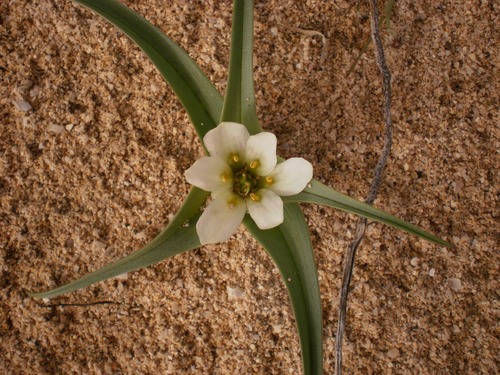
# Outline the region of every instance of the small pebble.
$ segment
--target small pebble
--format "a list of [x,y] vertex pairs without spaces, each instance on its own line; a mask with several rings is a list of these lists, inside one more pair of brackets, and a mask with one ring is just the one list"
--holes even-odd
[[147,239],[147,236],[145,232],[144,231],[140,231],[142,232],[139,232],[135,234],[134,233],[135,238],[139,240],[143,240]]
[[230,299],[240,299],[245,297],[245,291],[242,289],[238,287],[233,288],[229,286],[227,286],[227,291],[229,300]]
[[104,250],[106,248],[106,244],[100,241],[95,240],[93,244],[94,245],[96,249],[100,250]]
[[117,276],[116,275],[116,279],[123,280],[127,280],[128,278],[128,273],[124,273],[122,274],[121,274]]
[[65,131],[65,127],[63,126],[53,124],[49,126],[48,131],[49,131],[56,134],[60,134],[64,132]]
[[419,15],[418,13],[415,19],[418,22],[422,22],[426,20],[427,16],[423,13],[419,13]]
[[452,278],[448,280],[450,288],[455,291],[458,291],[462,289],[462,287],[461,280],[457,278]]
[[419,264],[419,259],[418,257],[414,257],[410,260],[410,264],[415,267]]
[[160,91],[160,87],[155,83],[152,83],[151,86],[151,91],[154,93],[156,93]]
[[429,275],[430,277],[434,277],[435,273],[435,269],[433,268],[432,267],[429,271]]
[[392,349],[387,352],[387,356],[392,359],[394,359],[398,357],[399,357],[400,354],[398,349],[394,348]]
[[40,94],[41,90],[42,89],[38,86],[36,86],[32,89],[31,89],[29,93],[32,98],[38,96]]
[[24,100],[14,100],[13,103],[17,108],[17,109],[21,111],[26,112],[32,109],[32,107],[29,102],[28,102]]
[[282,331],[282,325],[276,324],[277,325],[272,325],[272,330],[274,334],[280,334]]

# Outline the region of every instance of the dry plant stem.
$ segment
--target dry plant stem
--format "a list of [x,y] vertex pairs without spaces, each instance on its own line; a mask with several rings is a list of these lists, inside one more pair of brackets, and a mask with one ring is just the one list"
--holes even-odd
[[[386,63],[379,30],[379,19],[376,0],[370,0],[371,8],[371,35],[375,48],[375,52],[376,60],[382,76],[382,82],[384,97],[384,108],[383,112],[385,125],[385,139],[382,153],[374,171],[374,177],[369,192],[365,201],[371,205],[375,200],[381,183],[383,171],[392,147],[392,123],[390,111],[391,107],[391,75]],[[361,218],[358,222],[355,238],[348,249],[345,261],[343,277],[339,300],[339,316],[336,337],[335,352],[336,350],[336,375],[342,375],[342,349],[343,337],[345,330],[348,292],[353,271],[356,252],[362,241],[367,224],[367,219]]]

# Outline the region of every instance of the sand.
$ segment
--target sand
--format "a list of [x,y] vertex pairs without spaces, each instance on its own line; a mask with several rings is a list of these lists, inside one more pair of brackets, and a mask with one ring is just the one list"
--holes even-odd
[[[146,268],[49,301],[29,298],[24,291],[45,289],[66,283],[140,248],[168,223],[190,189],[182,174],[203,152],[185,112],[152,64],[123,34],[91,12],[68,1],[0,2],[0,373],[15,374],[300,374],[300,350],[292,311],[281,276],[262,248],[243,228],[227,243],[207,246]],[[382,32],[387,61],[393,77],[394,146],[375,205],[453,242],[457,249],[445,249],[379,224],[371,225],[357,257],[350,298],[344,352],[345,374],[492,374],[498,372],[499,333],[499,179],[499,4],[494,1],[414,1],[397,0],[389,31]],[[255,8],[255,81],[259,117],[263,127],[277,135],[279,154],[285,157],[303,156],[313,164],[315,178],[355,198],[364,199],[382,144],[383,127],[381,81],[371,47],[350,76],[346,75],[369,34],[367,2],[305,0],[257,1]],[[226,86],[231,15],[231,1],[126,1],[186,49],[222,93]],[[333,374],[338,297],[344,254],[354,232],[357,217],[328,208],[303,204],[317,261],[323,305],[325,374]]]

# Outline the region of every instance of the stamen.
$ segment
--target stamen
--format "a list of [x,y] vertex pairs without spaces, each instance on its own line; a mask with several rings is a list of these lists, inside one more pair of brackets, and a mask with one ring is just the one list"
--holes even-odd
[[231,154],[231,161],[235,163],[238,163],[239,161],[239,156],[237,154],[233,154],[232,156]]
[[241,186],[242,188],[241,190],[244,196],[247,196],[252,188],[252,184],[248,181],[244,181]]
[[254,193],[250,193],[250,195],[249,195],[251,200],[255,202],[259,202],[261,199],[262,198],[258,195]]
[[221,178],[222,182],[226,183],[226,182],[230,181],[230,175],[227,173],[223,173],[221,176]]
[[249,165],[250,170],[251,169],[255,169],[259,167],[260,166],[260,162],[258,160],[254,160],[256,161],[252,161]]
[[267,188],[273,184],[274,184],[275,181],[273,177],[272,176],[268,176],[264,177],[264,176],[258,180],[258,186],[260,189]]
[[228,208],[232,209],[236,207],[237,203],[237,199],[233,197],[231,199],[227,201]]

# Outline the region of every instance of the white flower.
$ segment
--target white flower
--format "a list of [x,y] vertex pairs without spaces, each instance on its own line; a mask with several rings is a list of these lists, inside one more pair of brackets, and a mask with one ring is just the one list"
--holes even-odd
[[272,133],[264,132],[251,136],[244,125],[231,122],[224,122],[204,135],[204,143],[211,156],[200,158],[184,173],[189,183],[211,193],[212,200],[197,222],[196,228],[201,244],[216,243],[226,241],[237,229],[247,211],[260,229],[269,229],[277,226],[283,222],[283,203],[280,196],[296,195],[304,189],[312,177],[312,164],[301,158],[291,158],[277,165],[276,146],[276,138]]

